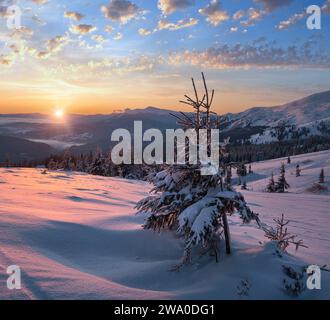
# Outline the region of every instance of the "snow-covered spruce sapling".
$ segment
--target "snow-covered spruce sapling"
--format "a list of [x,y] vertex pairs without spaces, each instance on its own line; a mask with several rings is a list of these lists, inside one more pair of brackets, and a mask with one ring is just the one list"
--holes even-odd
[[270,193],[272,193],[276,192],[276,186],[274,178],[274,174],[272,172],[270,180],[266,188],[266,191]]
[[276,184],[276,192],[283,193],[289,188],[290,188],[290,186],[286,180],[285,173],[286,173],[285,168],[284,162],[283,164],[282,162],[280,176],[277,183]]
[[[218,262],[219,256],[219,246],[221,239],[225,240],[227,254],[231,253],[230,236],[227,215],[237,212],[243,221],[247,223],[254,219],[259,222],[258,217],[247,205],[242,195],[234,190],[229,183],[230,177],[225,175],[230,173],[226,152],[226,146],[221,144],[219,151],[220,166],[214,174],[208,176],[200,174],[203,165],[199,159],[194,165],[187,162],[181,165],[170,165],[162,171],[152,176],[149,181],[155,185],[150,196],[140,201],[137,205],[138,213],[148,213],[144,228],[154,230],[159,232],[164,229],[176,231],[179,237],[185,241],[183,260],[181,266],[190,261],[194,247],[212,252]],[[181,113],[183,117],[179,117],[179,124],[185,129],[195,129],[198,136],[199,130],[204,129],[211,133],[211,129],[221,127],[218,118],[210,111],[214,95],[214,89],[210,95],[203,73],[202,74],[205,93],[200,97],[196,88],[194,79],[192,79],[195,96],[194,100],[186,95],[187,101],[182,102],[193,107],[195,111],[194,115]],[[208,138],[208,151],[211,144]],[[189,145],[187,141],[187,149]]]

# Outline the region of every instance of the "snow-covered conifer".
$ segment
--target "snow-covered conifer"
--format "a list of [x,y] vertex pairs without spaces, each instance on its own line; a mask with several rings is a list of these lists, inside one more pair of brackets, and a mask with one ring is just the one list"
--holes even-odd
[[290,188],[290,186],[286,180],[285,173],[286,173],[285,169],[285,165],[286,164],[282,163],[281,168],[280,176],[277,183],[276,184],[276,192],[283,193],[289,188]]
[[[137,205],[138,213],[148,213],[144,228],[159,231],[163,229],[175,230],[181,238],[185,239],[184,258],[184,263],[190,259],[193,248],[199,247],[213,252],[217,261],[219,256],[219,243],[221,239],[225,240],[227,254],[231,253],[229,226],[227,216],[237,212],[244,222],[249,222],[253,219],[258,220],[258,216],[249,209],[242,195],[234,190],[224,179],[225,174],[229,172],[226,157],[226,145],[221,145],[219,150],[220,168],[212,175],[207,176],[200,173],[203,165],[199,159],[197,164],[170,165],[164,170],[152,176],[150,180],[154,185],[150,196],[140,201]],[[218,118],[212,113],[211,108],[214,95],[214,90],[209,94],[204,75],[202,74],[205,93],[200,98],[193,78],[194,100],[186,95],[187,101],[182,102],[192,106],[195,110],[194,116],[186,114],[179,118],[179,124],[186,129],[195,129],[198,133],[200,129],[206,129],[210,132],[212,128],[219,128]],[[207,145],[210,147],[210,140]]]
[[274,178],[274,174],[272,173],[270,180],[266,188],[266,191],[271,193],[276,192],[276,186]]

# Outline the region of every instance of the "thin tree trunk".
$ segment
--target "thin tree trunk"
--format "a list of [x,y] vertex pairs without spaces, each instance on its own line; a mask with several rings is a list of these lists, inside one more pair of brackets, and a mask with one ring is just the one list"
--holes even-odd
[[227,217],[226,213],[223,213],[222,217],[224,229],[224,233],[226,246],[226,252],[227,254],[231,254],[231,247],[230,232]]

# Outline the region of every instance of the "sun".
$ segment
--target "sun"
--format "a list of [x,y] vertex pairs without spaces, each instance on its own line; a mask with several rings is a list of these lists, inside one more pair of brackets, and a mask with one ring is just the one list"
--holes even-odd
[[54,113],[54,116],[58,119],[60,120],[63,119],[64,115],[64,110],[59,108],[60,109],[56,109]]

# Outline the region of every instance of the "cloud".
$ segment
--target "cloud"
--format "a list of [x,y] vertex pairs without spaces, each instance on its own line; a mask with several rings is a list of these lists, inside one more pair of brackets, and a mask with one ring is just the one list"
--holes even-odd
[[287,29],[291,26],[295,24],[306,17],[306,13],[304,12],[302,13],[297,13],[291,16],[289,19],[281,21],[276,27],[279,30],[283,30]]
[[47,41],[46,46],[48,52],[51,53],[59,52],[64,46],[68,44],[69,40],[70,39],[66,36],[57,36]]
[[111,20],[118,21],[122,24],[125,24],[132,19],[137,17],[140,12],[141,12],[138,6],[127,0],[110,0],[109,4],[107,5],[103,5],[100,10],[104,13],[105,17]]
[[84,18],[84,15],[77,12],[71,11],[67,11],[65,12],[64,13],[64,17],[75,21],[79,21]]
[[43,5],[47,3],[48,3],[49,0],[30,0],[33,2],[39,5]]
[[247,27],[249,27],[255,25],[255,23],[259,21],[266,15],[267,15],[267,11],[254,8],[250,8],[246,11],[245,15],[247,16],[247,19],[243,21],[240,22],[242,26]]
[[45,60],[49,58],[52,54],[60,52],[69,42],[70,40],[68,36],[64,36],[60,35],[46,41],[45,46],[46,49],[41,51],[37,51],[36,49],[30,48],[29,51],[32,56],[39,59]]
[[184,64],[213,69],[243,68],[295,68],[299,67],[308,68],[325,68],[330,69],[330,56],[320,48],[316,49],[317,42],[308,41],[299,46],[291,46],[283,48],[271,43],[262,43],[258,45],[248,44],[243,45],[239,44],[232,46],[225,45],[216,47],[212,47],[205,51],[188,51],[170,54],[168,62],[171,65],[180,65]]
[[112,33],[114,29],[113,28],[111,25],[107,25],[105,28],[105,31],[110,34],[111,33]]
[[233,15],[233,19],[235,20],[239,20],[243,18],[246,14],[246,11],[244,10],[239,10]]
[[138,31],[138,33],[142,36],[147,36],[153,33],[151,32],[153,31],[144,28],[140,28]]
[[12,65],[14,61],[12,57],[8,55],[9,56],[5,55],[0,55],[0,65],[6,66],[8,67]]
[[104,43],[106,40],[102,35],[93,35],[91,38],[91,39],[100,44]]
[[326,0],[323,6],[322,7],[322,12],[325,13],[330,13],[330,0]]
[[32,29],[28,27],[22,26],[21,28],[15,29],[10,33],[10,37],[14,39],[23,39],[30,38],[32,37],[34,33],[33,29]]
[[119,32],[114,36],[114,38],[112,39],[119,41],[117,40],[121,40],[123,38],[123,34]]
[[90,33],[91,33],[97,30],[97,28],[95,26],[86,24],[80,24],[78,25],[73,25],[70,27],[70,31],[75,34],[80,34],[84,35]]
[[178,30],[184,28],[188,28],[194,26],[198,24],[198,20],[194,18],[191,18],[187,20],[180,20],[175,23],[171,22],[166,21],[168,20],[162,19],[158,22],[158,26],[157,28],[158,30],[162,30],[166,29],[172,31]]
[[45,21],[40,18],[36,15],[33,15],[31,18],[33,21],[39,25],[45,25],[46,23]]
[[259,3],[263,5],[265,10],[269,12],[271,12],[281,7],[290,5],[293,1],[294,0],[255,0],[256,3]]
[[162,12],[163,14],[168,15],[178,10],[183,10],[195,4],[195,1],[193,0],[159,0],[158,3],[158,7]]
[[211,24],[214,26],[217,26],[221,23],[229,19],[227,12],[221,9],[220,0],[213,0],[204,8],[199,10],[199,13],[207,17],[206,20]]

